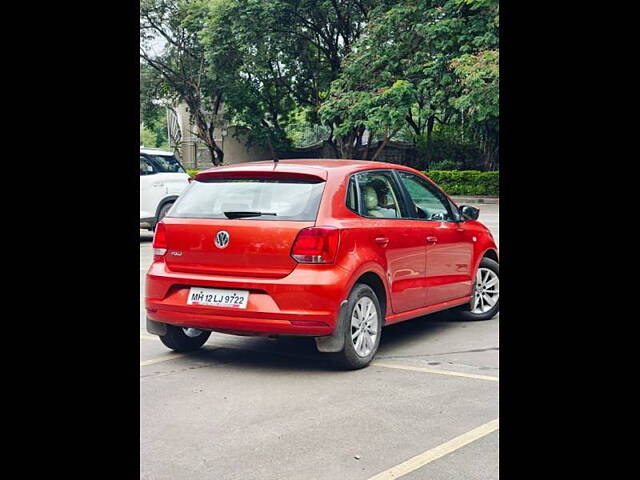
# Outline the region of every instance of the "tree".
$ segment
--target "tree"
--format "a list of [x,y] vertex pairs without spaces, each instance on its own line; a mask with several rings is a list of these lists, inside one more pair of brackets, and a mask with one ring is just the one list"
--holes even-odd
[[[311,125],[321,125],[318,110],[326,98],[331,82],[339,77],[343,61],[364,30],[368,17],[376,6],[393,4],[391,0],[236,0],[212,5],[212,12],[202,37],[206,46],[209,68],[229,73],[225,80],[225,105],[234,121],[249,128],[253,139],[269,145],[275,156],[278,149],[289,148],[290,144],[287,134],[287,124],[302,111]],[[335,146],[332,126],[329,127],[329,142]],[[343,132],[340,136],[349,135],[353,132]]]
[[[387,111],[387,117],[396,119],[402,116],[417,139],[426,137],[425,152],[429,162],[431,137],[436,121],[446,124],[462,120],[461,112],[451,100],[459,97],[463,87],[452,64],[458,57],[489,48],[497,48],[497,0],[406,0],[386,10],[378,9],[371,18],[365,34],[352,46],[352,50],[346,59],[340,76],[332,85],[329,99],[321,109],[321,118],[334,124],[337,131],[369,128],[367,119],[375,118],[381,111]],[[387,95],[371,101],[376,92],[384,92],[398,85],[403,85],[402,102],[395,95]],[[401,125],[384,129],[382,147],[401,129]],[[350,146],[352,139],[346,138]],[[355,137],[356,145],[360,141]]]
[[140,145],[147,147],[155,147],[157,142],[157,137],[155,133],[141,124],[140,127]]
[[471,122],[473,131],[479,140],[480,146],[485,153],[485,167],[491,169],[497,166],[499,158],[499,50],[485,50],[473,55],[467,54],[460,57],[451,62],[452,67],[458,76],[462,89],[459,96],[451,100],[451,104],[456,108],[465,113],[467,119]]
[[224,93],[220,88],[215,73],[206,68],[205,53],[198,37],[209,12],[208,3],[202,0],[142,0],[140,4],[140,56],[144,64],[154,70],[158,75],[156,79],[160,83],[156,91],[172,101],[186,103],[193,123],[196,128],[195,134],[206,146],[210,153],[214,166],[223,163],[223,151],[217,144],[214,137],[215,129],[220,127],[219,115]]
[[152,69],[146,65],[140,64],[140,106],[141,140],[145,135],[143,144],[148,147],[156,147],[164,149],[168,149],[169,145],[166,108],[160,100],[162,96],[159,90],[162,83],[157,81],[157,73]]

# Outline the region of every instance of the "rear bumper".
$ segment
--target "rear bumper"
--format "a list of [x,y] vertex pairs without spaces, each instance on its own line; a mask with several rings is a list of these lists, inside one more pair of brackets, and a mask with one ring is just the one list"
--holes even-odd
[[[350,273],[337,265],[318,266],[299,265],[285,278],[257,278],[204,275],[169,271],[164,263],[153,263],[147,274],[145,302],[147,318],[153,321],[179,326],[247,335],[284,335],[327,336],[334,331],[340,305],[347,295],[346,289]],[[244,289],[250,292],[247,308],[243,310],[186,304],[190,286],[217,288]]]

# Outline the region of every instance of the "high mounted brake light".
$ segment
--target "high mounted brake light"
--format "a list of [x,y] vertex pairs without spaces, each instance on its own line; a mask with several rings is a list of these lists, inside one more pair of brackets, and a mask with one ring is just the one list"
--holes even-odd
[[339,229],[332,227],[308,227],[299,232],[292,247],[291,254],[292,258],[299,263],[318,264],[326,264],[333,263],[337,253],[339,241]]

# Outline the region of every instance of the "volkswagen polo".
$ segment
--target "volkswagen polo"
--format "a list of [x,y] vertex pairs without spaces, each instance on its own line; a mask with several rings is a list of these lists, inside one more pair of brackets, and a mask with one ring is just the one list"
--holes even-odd
[[180,352],[196,350],[206,342],[212,331],[240,335],[286,336],[314,336],[317,349],[342,368],[355,369],[367,366],[377,353],[382,327],[449,308],[467,320],[490,320],[499,310],[499,269],[497,248],[490,231],[478,221],[479,210],[469,205],[458,206],[423,173],[401,165],[367,161],[321,159],[256,162],[213,168],[199,173],[156,228],[153,244],[154,259],[146,275],[145,300],[148,332],[157,335],[166,346]]

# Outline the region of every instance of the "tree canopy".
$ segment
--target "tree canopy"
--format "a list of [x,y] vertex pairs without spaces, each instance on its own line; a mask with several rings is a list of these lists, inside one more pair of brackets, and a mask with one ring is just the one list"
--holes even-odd
[[[377,158],[388,143],[399,135],[420,145],[428,162],[432,135],[438,125],[468,130],[486,155],[487,165],[498,161],[499,6],[495,0],[141,0],[141,62],[150,71],[146,96],[186,102],[199,134],[219,164],[223,156],[212,135],[223,114],[226,120],[248,128],[251,140],[269,147],[275,157],[290,148],[296,139],[315,138],[321,131],[340,157],[351,158],[362,154]],[[367,145],[378,139],[375,151],[360,153],[367,132]],[[154,42],[163,44],[156,53],[151,50]]]

